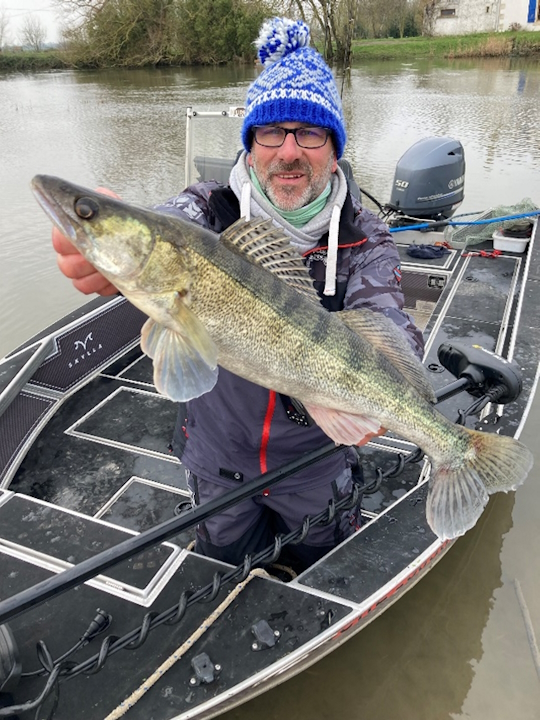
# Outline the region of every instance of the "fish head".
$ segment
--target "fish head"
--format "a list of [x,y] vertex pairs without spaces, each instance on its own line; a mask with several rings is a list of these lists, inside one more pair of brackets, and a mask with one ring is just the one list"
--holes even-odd
[[73,244],[92,265],[114,283],[119,278],[132,278],[137,276],[143,269],[154,247],[156,230],[149,225],[143,213],[115,198],[81,187],[59,178],[45,175],[36,175],[31,182],[32,189],[39,203],[54,224]]

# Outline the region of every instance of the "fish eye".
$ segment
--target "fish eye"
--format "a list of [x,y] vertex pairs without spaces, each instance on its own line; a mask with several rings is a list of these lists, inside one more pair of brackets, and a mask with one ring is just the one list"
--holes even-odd
[[83,197],[76,200],[74,207],[76,214],[80,217],[84,219],[88,220],[94,217],[98,213],[99,209],[97,202],[90,198]]

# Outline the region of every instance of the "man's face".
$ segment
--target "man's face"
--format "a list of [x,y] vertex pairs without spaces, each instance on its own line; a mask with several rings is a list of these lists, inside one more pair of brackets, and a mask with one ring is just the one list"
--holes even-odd
[[[288,133],[282,146],[275,148],[264,147],[253,141],[250,154],[248,156],[248,163],[252,166],[263,191],[278,209],[286,211],[296,210],[308,204],[317,198],[325,188],[332,175],[337,169],[337,162],[331,136],[323,147],[312,149],[300,148],[293,134]],[[305,123],[286,122],[276,124],[283,128],[294,129],[307,126]]]

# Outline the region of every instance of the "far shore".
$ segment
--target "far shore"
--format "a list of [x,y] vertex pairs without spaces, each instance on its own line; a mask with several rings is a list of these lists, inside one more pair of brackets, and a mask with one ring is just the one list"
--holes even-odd
[[[540,32],[514,31],[500,33],[482,33],[459,36],[393,38],[354,40],[351,47],[351,62],[355,63],[367,60],[407,60],[427,58],[453,59],[458,58],[517,57],[531,57],[540,59]],[[78,62],[66,49],[54,48],[40,51],[4,50],[0,53],[0,71],[22,72],[73,68],[86,69],[96,69],[103,66]],[[182,62],[169,61],[156,63],[153,66],[165,67],[183,66]],[[120,64],[107,67],[122,67]]]

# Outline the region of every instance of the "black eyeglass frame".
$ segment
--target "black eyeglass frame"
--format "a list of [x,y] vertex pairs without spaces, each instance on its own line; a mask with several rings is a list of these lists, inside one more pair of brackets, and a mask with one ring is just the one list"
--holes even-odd
[[[288,135],[289,134],[293,134],[297,145],[303,149],[319,149],[325,146],[328,140],[328,138],[332,133],[331,129],[319,126],[306,126],[290,129],[277,125],[254,125],[252,128],[252,135],[254,142],[263,147],[275,149],[282,147]],[[301,130],[305,130],[315,128],[325,131],[325,138],[321,145],[313,146],[307,146],[303,145],[298,141],[297,132]],[[278,129],[284,132],[283,141],[277,145],[267,145],[257,140],[256,131],[260,128],[273,128]]]

